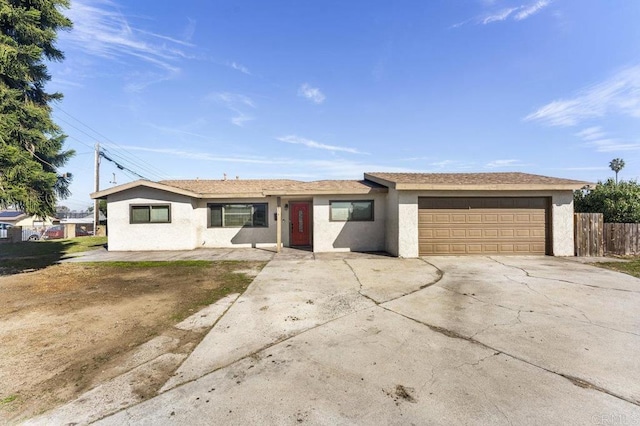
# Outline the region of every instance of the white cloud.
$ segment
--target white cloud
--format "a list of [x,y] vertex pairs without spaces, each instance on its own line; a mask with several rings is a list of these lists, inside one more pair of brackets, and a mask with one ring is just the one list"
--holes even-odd
[[[195,46],[186,41],[142,29],[135,26],[120,12],[118,4],[109,0],[75,0],[65,13],[74,24],[73,29],[59,34],[62,49],[67,51],[74,49],[85,54],[122,62],[134,60],[140,60],[152,66],[155,72],[140,72],[141,80],[150,80],[151,83],[172,78],[179,74],[180,70],[179,61],[192,56],[187,51]],[[130,90],[138,90],[150,83],[131,83]],[[195,21],[190,21],[190,25],[195,25]]]
[[245,95],[228,92],[212,93],[208,98],[216,100],[221,102],[225,104],[230,107],[235,106],[242,105],[247,106],[252,108],[256,108],[254,101],[249,97]]
[[293,160],[284,160],[264,157],[240,156],[220,156],[214,155],[209,152],[204,152],[184,150],[172,148],[154,148],[139,146],[124,146],[123,148],[133,151],[138,151],[164,154],[186,159],[192,159],[197,160],[230,163],[266,164],[291,164]]
[[[539,0],[529,4],[503,8],[499,10],[495,10],[463,21],[453,25],[449,28],[457,28],[469,23],[473,23],[485,25],[495,23],[507,21],[507,20],[520,21],[524,20],[536,14],[551,4],[552,0]],[[485,2],[484,6],[488,8],[492,8],[495,2],[491,1],[489,2]]]
[[328,145],[304,138],[293,135],[289,135],[285,136],[276,138],[278,140],[286,143],[303,145],[309,147],[309,148],[326,150],[334,152],[344,152],[356,154],[365,154],[353,148]]
[[523,20],[537,13],[544,8],[552,2],[549,0],[540,0],[535,3],[531,5],[527,6],[521,8],[515,16],[514,19],[518,21]]
[[312,87],[307,83],[303,83],[298,90],[298,95],[307,99],[317,104],[323,103],[326,98],[324,94],[317,88]]
[[504,9],[496,13],[487,16],[482,19],[482,24],[487,24],[495,22],[500,22],[505,20],[514,12],[520,8],[515,7],[517,8],[512,8]]
[[187,18],[188,22],[182,34],[182,36],[183,40],[187,40],[187,41],[191,40],[194,34],[195,34],[196,26],[196,21],[195,19]]
[[525,121],[537,121],[554,126],[571,126],[576,125],[588,119],[599,118],[609,114],[617,114],[640,118],[640,66],[634,66],[623,70],[601,83],[590,86],[580,91],[573,98],[555,100],[541,107],[536,111],[525,117]]
[[[248,164],[254,172],[240,173],[247,178],[252,175],[258,178],[274,178],[293,177],[309,179],[362,179],[363,173],[367,171],[414,172],[418,170],[371,163],[367,163],[339,158],[326,160],[273,157],[255,156],[230,156],[214,155],[209,152],[193,151],[171,148],[154,148],[138,146],[124,146],[123,148],[132,151],[139,151],[159,154],[189,160],[206,161],[233,164]],[[283,166],[287,166],[288,174],[282,175]],[[178,178],[191,178],[194,176],[182,176]],[[255,172],[260,165],[260,172]],[[269,169],[268,166],[276,166]]]
[[583,139],[589,141],[603,138],[606,134],[600,126],[589,127],[584,129],[575,135]]
[[247,75],[251,75],[251,73],[248,68],[236,62],[231,62],[227,64],[230,67]]
[[247,115],[240,111],[236,110],[235,111],[237,115],[233,117],[230,119],[231,123],[237,126],[242,127],[245,123],[254,119],[253,117]]
[[495,160],[490,162],[485,165],[486,168],[499,168],[516,167],[525,165],[519,160],[515,159],[498,159],[500,160]]
[[249,97],[245,95],[227,92],[223,92],[221,93],[213,93],[207,96],[207,99],[216,101],[222,104],[236,115],[230,118],[230,122],[235,125],[241,127],[247,122],[255,119],[243,111],[243,108],[249,107],[255,109],[257,104]]
[[627,151],[633,151],[640,150],[640,143],[629,142],[625,142],[618,139],[603,139],[590,142],[587,145],[595,147],[597,152],[604,152]]

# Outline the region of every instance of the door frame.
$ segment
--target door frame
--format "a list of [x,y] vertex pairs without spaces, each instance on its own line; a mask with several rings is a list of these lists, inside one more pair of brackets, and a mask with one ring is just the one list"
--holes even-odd
[[[292,247],[313,247],[313,202],[310,200],[294,200],[288,202],[289,208],[289,246]],[[309,226],[309,244],[303,245],[294,245],[292,235],[293,223],[292,211],[293,213],[293,204],[304,204],[308,206],[309,220],[308,218]]]

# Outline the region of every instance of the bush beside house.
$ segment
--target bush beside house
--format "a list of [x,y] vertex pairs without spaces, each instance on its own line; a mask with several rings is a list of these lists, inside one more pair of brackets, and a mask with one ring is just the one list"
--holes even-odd
[[599,181],[594,189],[586,190],[579,190],[574,192],[574,209],[576,213],[602,213],[604,218],[604,223],[640,223],[640,184],[634,180],[615,182],[614,178],[603,182]]

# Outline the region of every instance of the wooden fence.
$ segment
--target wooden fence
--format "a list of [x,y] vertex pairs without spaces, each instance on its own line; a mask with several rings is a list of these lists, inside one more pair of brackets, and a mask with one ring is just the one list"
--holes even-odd
[[640,255],[640,224],[636,223],[603,223],[603,218],[602,214],[596,213],[576,213],[574,216],[574,230],[575,252],[575,256],[631,255]]
[[603,237],[604,243],[604,249],[605,255],[609,254],[622,255],[636,255],[640,254],[640,224],[636,223],[604,223],[604,233]]
[[589,256],[604,256],[603,233],[604,235],[603,217],[602,213],[574,213],[574,233],[575,255],[580,257]]

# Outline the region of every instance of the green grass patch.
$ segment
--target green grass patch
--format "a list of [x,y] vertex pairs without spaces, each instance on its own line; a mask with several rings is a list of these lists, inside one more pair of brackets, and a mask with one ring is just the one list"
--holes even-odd
[[[171,317],[171,320],[179,322],[201,309],[212,304],[230,294],[236,293],[243,294],[255,277],[242,272],[237,272],[247,263],[239,261],[217,261],[212,263],[211,268],[216,270],[216,281],[220,284],[214,289],[210,290],[199,297],[180,307],[178,311]],[[268,262],[255,262],[253,265],[256,271],[261,271]]]
[[605,262],[595,263],[595,265],[604,268],[628,274],[635,277],[640,278],[640,258],[636,258],[628,262]]
[[2,399],[0,399],[0,405],[3,405],[8,404],[18,399],[19,396],[14,394],[15,395],[11,395]]
[[[69,254],[76,253],[93,250],[103,247],[107,242],[107,236],[89,236],[87,237],[79,237],[71,239],[61,240],[66,244],[64,252],[65,254]],[[48,241],[44,241],[45,243]]]
[[96,249],[104,246],[107,242],[107,237],[78,237],[72,239],[50,240],[45,240],[29,242],[22,242],[10,244],[9,243],[0,245],[0,258],[31,257],[47,256],[51,255],[76,253]]
[[62,258],[70,254],[93,250],[103,247],[107,242],[107,237],[78,237],[73,239],[51,240],[45,240],[41,241],[0,244],[0,275],[16,273],[27,270],[41,269],[56,263]]

